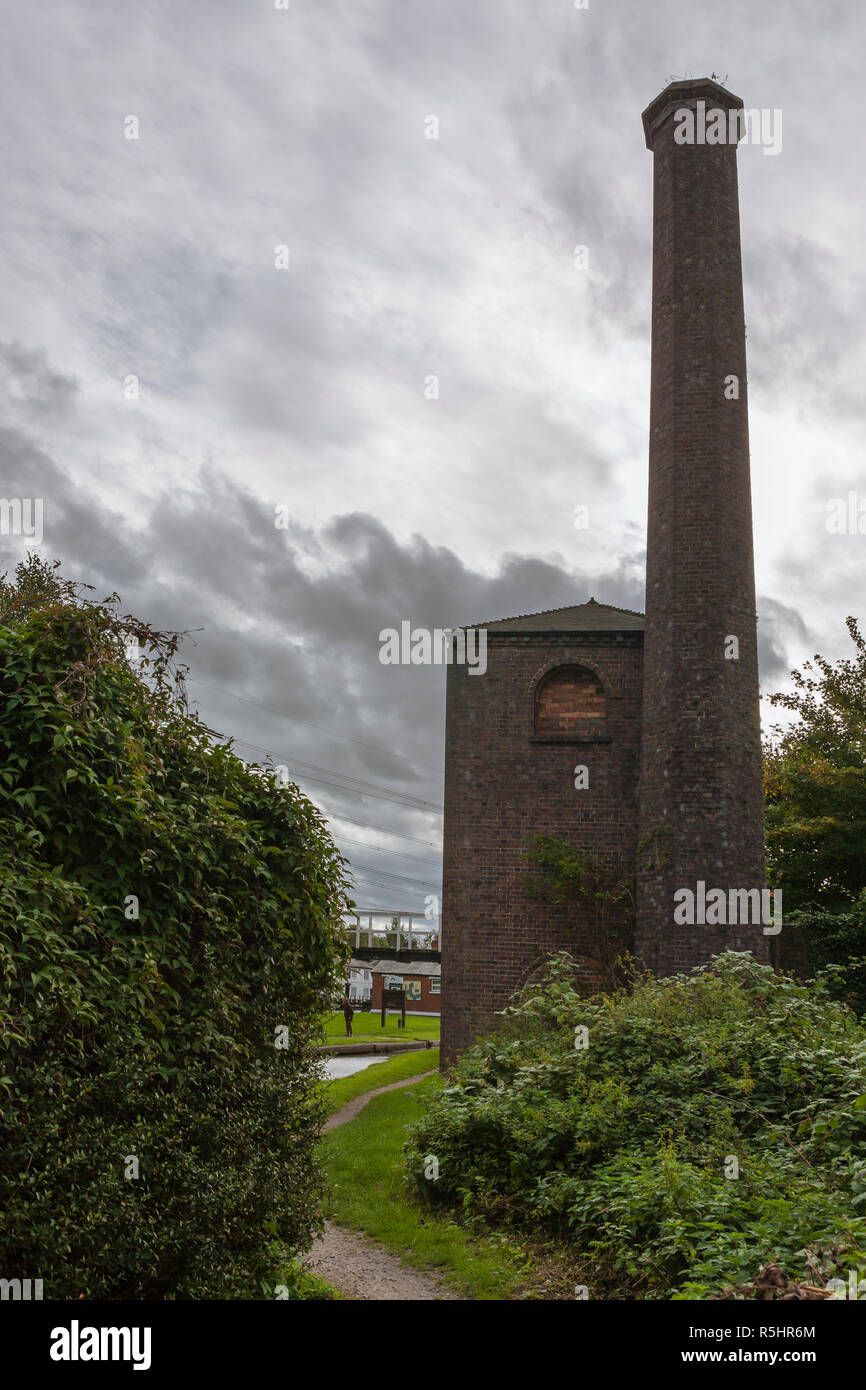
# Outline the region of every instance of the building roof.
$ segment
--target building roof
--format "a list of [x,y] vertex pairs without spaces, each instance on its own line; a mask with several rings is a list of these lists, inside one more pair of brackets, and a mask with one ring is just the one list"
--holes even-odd
[[644,629],[644,615],[635,611],[597,603],[593,597],[587,603],[489,622],[469,625],[475,628],[498,632],[554,632],[635,631]]
[[364,968],[374,974],[379,973],[406,976],[426,976],[435,977],[441,975],[441,963],[427,960],[400,961],[392,959],[385,958],[377,960],[363,961],[352,960],[350,968]]

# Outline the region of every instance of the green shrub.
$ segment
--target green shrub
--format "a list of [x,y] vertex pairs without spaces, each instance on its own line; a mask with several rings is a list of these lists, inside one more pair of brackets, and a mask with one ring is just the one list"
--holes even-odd
[[[175,639],[116,615],[112,603],[90,604],[32,567],[16,587],[0,586],[0,1108],[0,1268],[6,1276],[42,1277],[47,1298],[235,1298],[268,1296],[287,1260],[308,1247],[320,1221],[320,1174],[313,1153],[323,1106],[314,1050],[321,1013],[342,958],[338,927],[344,901],[343,864],[314,808],[298,791],[243,763],[187,712],[176,691]],[[133,670],[123,651],[130,635],[142,642],[145,659]]]
[[789,940],[798,937],[805,945],[805,968],[810,973],[823,972],[831,996],[845,1001],[861,1019],[866,1015],[866,890],[844,907],[829,908],[814,904],[785,914],[785,934]]
[[[866,1111],[866,1031],[845,1006],[831,999],[822,980],[806,988],[739,953],[726,953],[688,976],[640,980],[632,992],[584,1000],[577,994],[568,957],[554,959],[547,979],[531,986],[509,1011],[500,1033],[465,1053],[447,1087],[436,1097],[406,1147],[408,1172],[425,1199],[565,1236],[596,1263],[600,1284],[626,1297],[714,1297],[728,1284],[747,1282],[766,1262],[779,1262],[791,1279],[823,1282],[866,1258]],[[424,1177],[429,1154],[439,1159],[436,1181]],[[588,1047],[575,1047],[582,1027],[588,1030]]]

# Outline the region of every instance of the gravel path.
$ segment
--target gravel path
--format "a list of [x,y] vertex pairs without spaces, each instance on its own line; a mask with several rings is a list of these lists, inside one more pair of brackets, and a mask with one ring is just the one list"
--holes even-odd
[[373,1097],[420,1082],[430,1076],[435,1074],[435,1068],[430,1071],[388,1084],[365,1093],[349,1102],[328,1118],[323,1127],[322,1133],[326,1133],[354,1119]]
[[435,1278],[404,1265],[399,1258],[369,1239],[329,1222],[307,1258],[306,1264],[321,1277],[348,1296],[366,1301],[404,1301],[459,1300],[459,1295],[442,1285]]
[[[317,1240],[306,1261],[307,1265],[321,1277],[350,1297],[370,1301],[425,1301],[434,1300],[461,1301],[460,1296],[431,1276],[406,1266],[400,1258],[366,1237],[328,1222],[322,1237]],[[327,1132],[354,1119],[374,1096],[415,1084],[436,1073],[431,1071],[386,1085],[350,1101],[327,1120],[322,1132]]]

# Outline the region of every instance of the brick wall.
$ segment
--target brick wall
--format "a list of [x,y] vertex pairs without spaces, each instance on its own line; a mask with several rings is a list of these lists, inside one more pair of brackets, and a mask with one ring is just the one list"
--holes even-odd
[[[405,971],[397,970],[388,973],[401,975],[405,984],[412,980],[421,984],[421,1000],[406,999],[406,1011],[407,1015],[413,1012],[430,1013],[440,1013],[441,993],[433,993],[430,984],[430,977],[413,975],[409,968]],[[372,979],[371,1012],[381,1011],[384,976],[374,971]]]
[[[674,890],[685,887],[760,888],[764,883],[763,813],[747,407],[746,362],[737,181],[737,145],[676,144],[673,112],[702,98],[709,109],[742,105],[713,82],[674,83],[645,113],[646,141],[654,153],[654,222],[651,409],[637,950],[648,967],[661,976],[687,969],[726,947],[749,949],[765,959],[768,945],[760,927],[674,926]],[[727,637],[739,639],[739,660],[724,659]],[[737,377],[740,399],[725,399],[725,380]]]
[[554,671],[541,683],[536,694],[535,733],[568,733],[580,728],[585,718],[603,719],[606,714],[606,701],[603,688],[597,676],[589,671],[566,667]]
[[[528,867],[522,857],[527,836],[546,833],[610,857],[625,877],[633,874],[637,821],[636,789],[639,758],[642,633],[500,633],[488,628],[486,674],[476,677],[457,664],[448,669],[442,913],[443,1065],[484,1031],[515,990],[551,951],[566,949],[578,956],[587,988],[601,985],[597,960],[588,952],[589,928],[574,912],[533,901],[526,892]],[[536,696],[553,670],[583,666],[591,679],[567,677],[553,686],[561,694],[568,686],[590,698],[574,719],[559,701],[562,732],[536,731]],[[589,788],[575,789],[574,766],[588,767]],[[596,705],[599,688],[603,691],[605,714]]]
[[[760,927],[676,926],[674,892],[679,888],[753,889],[764,887],[763,813],[743,300],[735,145],[675,144],[674,113],[684,105],[741,106],[714,81],[672,83],[644,114],[647,143],[654,153],[653,299],[646,632],[564,633],[488,629],[488,670],[481,678],[456,665],[448,669],[443,876],[443,1063],[472,1041],[551,950],[568,949],[579,956],[587,985],[598,982],[598,962],[588,950],[589,925],[527,897],[524,837],[543,832],[613,858],[625,876],[637,871],[637,952],[659,976],[684,970],[731,946],[768,958],[769,942]],[[589,767],[590,789],[576,791],[572,773],[577,763]],[[725,659],[731,637],[738,641],[738,660]],[[551,670],[581,666],[586,674]]]

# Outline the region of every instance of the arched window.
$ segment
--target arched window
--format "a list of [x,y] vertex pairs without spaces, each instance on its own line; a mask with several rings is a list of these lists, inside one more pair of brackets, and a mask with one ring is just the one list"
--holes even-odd
[[592,671],[578,666],[566,666],[555,669],[546,676],[537,689],[535,708],[535,734],[566,734],[585,729],[587,720],[604,720],[606,716],[606,699],[602,683]]

